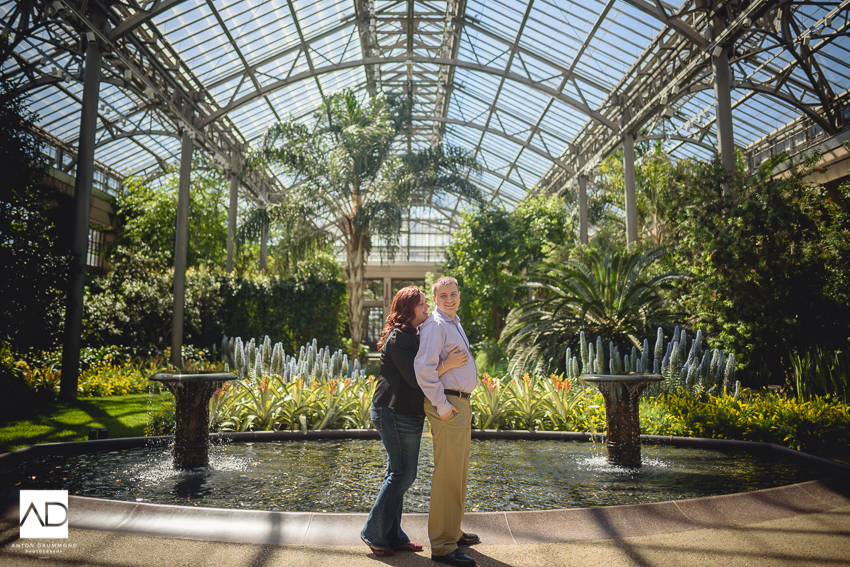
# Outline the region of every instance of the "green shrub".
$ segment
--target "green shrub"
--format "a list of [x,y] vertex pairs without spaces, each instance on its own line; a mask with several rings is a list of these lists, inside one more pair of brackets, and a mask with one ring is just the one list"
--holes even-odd
[[[0,304],[0,341],[19,351],[50,348],[60,341],[69,264],[68,245],[70,240],[71,198],[46,183],[45,144],[35,131],[38,117],[28,109],[30,90],[21,89],[17,79],[5,73],[0,79],[0,169],[3,173],[3,184],[0,193]],[[9,55],[9,36],[5,31],[0,40],[5,57]]]
[[846,348],[850,322],[850,182],[831,192],[805,182],[806,170],[794,168],[784,179],[771,174],[784,155],[766,163],[752,178],[728,177],[719,162],[701,164],[692,169],[690,179],[672,188],[676,220],[670,264],[684,273],[679,298],[692,317],[690,323],[711,337],[712,345],[734,354],[741,361],[742,381],[749,387],[783,383],[790,368],[789,351],[805,352],[817,345],[827,349]]
[[175,410],[174,403],[170,402],[165,404],[157,410],[150,413],[148,424],[144,427],[144,436],[156,436],[173,435],[175,427]]
[[838,350],[830,351],[818,346],[802,354],[794,352],[790,353],[790,359],[793,370],[792,378],[797,396],[803,399],[809,399],[831,393],[842,399],[846,403],[850,403],[850,352]]
[[[269,336],[273,343],[281,342],[286,352],[293,352],[306,343],[314,339],[320,344],[329,346],[334,350],[341,347],[347,321],[346,286],[343,282],[310,276],[285,279],[260,275],[253,275],[233,280],[224,291],[221,319],[221,331],[213,339],[214,343],[224,334],[229,336],[256,337]],[[201,343],[207,346],[212,343]]]
[[[254,275],[242,277],[201,267],[187,271],[184,329],[184,342],[200,348],[210,348],[225,334],[231,336],[260,337],[266,334],[290,352],[314,338],[327,345],[340,346],[346,318],[346,285],[340,281],[322,279],[313,275],[283,278]],[[85,339],[90,346],[116,345],[136,349],[162,348],[170,341],[173,275],[163,259],[144,249],[118,249],[115,253],[113,269],[106,277],[94,279],[88,288],[85,303]]]
[[730,439],[775,443],[803,451],[819,453],[847,450],[850,445],[850,406],[831,396],[804,401],[779,395],[766,391],[758,393],[745,389],[737,400],[732,396],[713,397],[703,401],[696,397],[665,394],[641,403],[641,431],[650,434]]
[[80,373],[78,384],[78,395],[82,397],[98,397],[146,393],[150,391],[160,391],[160,386],[149,381],[149,377],[161,368],[158,361],[147,361],[138,363],[115,361],[115,364],[108,354],[106,359],[100,364],[92,366]]

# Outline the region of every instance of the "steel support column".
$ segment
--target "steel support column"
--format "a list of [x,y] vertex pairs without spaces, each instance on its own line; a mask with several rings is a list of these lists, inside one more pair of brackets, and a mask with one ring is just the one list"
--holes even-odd
[[[720,53],[713,53],[711,59],[714,81],[716,120],[718,151],[721,157],[721,163],[726,171],[734,171],[736,167],[733,132],[731,92],[732,79],[728,48],[716,48]],[[715,14],[712,19],[711,25],[706,30],[708,40],[714,41],[724,32],[727,26],[723,12],[720,8],[721,4],[713,0],[711,6]],[[724,184],[724,194],[727,188]]]
[[234,268],[234,242],[236,229],[238,188],[239,184],[238,176],[235,171],[230,171],[230,200],[228,214],[228,226],[227,247],[226,272],[232,272]]
[[[73,233],[71,247],[73,258],[70,265],[63,340],[62,373],[60,384],[60,398],[64,400],[76,400],[79,372],[83,307],[89,236],[89,226],[91,206],[99,92],[102,66],[102,46],[96,41],[87,43],[86,50],[77,166],[75,184]],[[92,20],[105,30],[105,16],[98,8],[92,8]]]
[[638,238],[637,223],[636,196],[635,162],[634,145],[634,135],[626,132],[623,136],[623,151],[625,194],[626,229],[627,245],[636,243]]
[[176,226],[175,259],[171,348],[171,364],[178,370],[182,369],[182,357],[186,271],[187,263],[189,199],[193,141],[188,131],[184,130],[182,134],[182,145]]
[[[587,175],[578,175],[578,181],[579,219],[579,236],[581,244],[588,244],[589,241],[588,228],[587,191]],[[586,160],[583,153],[578,152],[578,164],[581,169],[584,165]]]
[[267,267],[267,246],[269,226],[269,220],[267,216],[263,220],[261,235],[260,260],[260,263],[259,267],[261,271],[266,271]]
[[587,198],[586,186],[587,184],[587,177],[581,174],[578,178],[578,193],[579,207],[580,243],[584,244],[588,244],[588,221]]
[[716,104],[716,120],[718,143],[718,149],[725,170],[733,172],[736,168],[736,163],[734,147],[731,94],[731,72],[727,50],[725,48],[719,56],[711,58],[714,74],[714,85]]

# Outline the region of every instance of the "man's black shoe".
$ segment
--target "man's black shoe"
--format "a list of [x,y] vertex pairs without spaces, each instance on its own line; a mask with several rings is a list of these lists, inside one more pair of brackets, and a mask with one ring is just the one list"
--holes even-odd
[[436,556],[432,555],[432,560],[457,567],[472,567],[476,565],[476,561],[472,558],[462,552],[458,548],[452,552],[446,555],[440,556]]
[[461,538],[457,541],[457,545],[471,546],[477,544],[481,541],[479,536],[475,534],[463,532]]

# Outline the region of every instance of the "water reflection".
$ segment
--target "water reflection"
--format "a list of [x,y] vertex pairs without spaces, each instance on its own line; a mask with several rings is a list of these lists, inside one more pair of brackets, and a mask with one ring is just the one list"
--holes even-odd
[[[43,458],[12,471],[0,471],[0,484],[25,489],[67,489],[71,494],[125,500],[212,507],[325,512],[368,512],[380,486],[385,466],[385,454],[381,442],[368,440],[330,440],[309,442],[233,443],[211,448],[209,468],[190,471],[174,471],[169,449],[151,448],[67,457]],[[526,510],[643,503],[748,491],[833,476],[840,471],[775,454],[735,453],[664,446],[644,446],[642,468],[628,468],[610,464],[599,445],[564,441],[476,440],[472,442],[467,511]],[[432,442],[423,437],[418,477],[406,498],[406,511],[427,513],[432,469]]]

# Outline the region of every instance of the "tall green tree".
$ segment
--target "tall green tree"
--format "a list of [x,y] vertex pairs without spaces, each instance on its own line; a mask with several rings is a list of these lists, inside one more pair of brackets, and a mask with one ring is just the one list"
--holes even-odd
[[403,138],[411,133],[412,124],[411,103],[408,97],[388,93],[364,100],[348,89],[326,96],[314,114],[315,125],[308,125],[292,120],[276,124],[266,132],[260,154],[263,162],[282,168],[295,181],[288,195],[289,203],[307,204],[314,212],[310,219],[318,229],[327,232],[340,241],[346,257],[345,271],[348,284],[350,329],[353,351],[356,356],[361,338],[365,264],[375,236],[386,242],[389,258],[397,247],[402,227],[403,214],[412,206],[436,203],[448,193],[478,201],[481,194],[467,173],[477,170],[476,162],[468,153],[458,148],[446,145],[400,155],[396,152]]
[[662,294],[678,276],[672,273],[651,274],[653,265],[665,254],[663,249],[657,248],[643,253],[601,254],[593,249],[581,260],[572,260],[562,264],[543,264],[536,266],[529,272],[527,286],[535,291],[535,298],[511,310],[502,340],[511,355],[511,370],[530,368],[547,372],[564,369],[566,348],[577,350],[581,330],[590,338],[601,337],[605,342],[612,341],[624,351],[634,346],[641,348],[640,339],[650,335],[654,326],[678,315],[675,308]]
[[533,264],[546,259],[558,249],[573,242],[575,237],[571,219],[563,200],[556,196],[527,198],[513,210],[486,208],[463,215],[460,229],[453,236],[452,244],[446,249],[445,272],[457,278],[463,293],[459,314],[473,342],[485,341],[494,345],[500,338],[508,311],[527,299],[527,290],[520,287],[525,270]]
[[[236,241],[239,251],[245,256],[245,249],[250,248],[249,256],[253,266],[257,266],[259,261],[259,246],[264,228],[268,226],[268,266],[266,272],[283,277],[289,277],[301,274],[323,274],[328,278],[344,281],[344,273],[339,263],[334,257],[330,235],[326,230],[321,229],[311,220],[317,212],[307,204],[286,200],[281,203],[269,204],[251,209],[246,215],[236,232]],[[241,272],[241,266],[237,265],[237,272]]]
[[[672,217],[671,185],[682,180],[691,164],[691,160],[676,161],[664,148],[661,140],[653,142],[644,142],[636,145],[636,202],[639,245],[645,249],[668,244]],[[623,159],[622,152],[618,151],[604,160],[600,167],[600,174],[596,188],[589,196],[590,222],[595,226],[597,245],[602,250],[615,250],[621,248],[625,239],[625,208]]]
[[744,364],[742,376],[752,385],[783,383],[790,366],[789,353],[793,350],[802,353],[817,346],[827,349],[846,349],[850,323],[850,186],[846,183],[831,195],[822,187],[810,185],[804,179],[816,166],[818,156],[782,177],[772,175],[774,167],[786,158],[785,154],[765,163],[753,177],[726,176],[718,161],[697,165],[685,181],[674,186],[675,222],[673,263],[686,275],[678,294],[691,315],[693,327],[701,328],[725,350],[733,352]]
[[[141,246],[162,259],[169,267],[174,265],[174,254],[179,175],[175,170],[153,181],[134,178],[126,179],[124,192],[117,197],[117,206],[121,229],[116,245],[132,249]],[[194,164],[190,184],[189,215],[189,239],[187,251],[187,267],[204,265],[213,268],[224,268],[227,242],[227,197],[229,193],[228,184],[218,170],[199,162]]]
[[58,342],[63,312],[64,291],[67,283],[68,252],[60,243],[67,235],[68,225],[62,222],[68,197],[46,184],[47,169],[41,157],[43,144],[33,133],[38,117],[28,110],[26,96],[19,93],[14,83],[0,78],[0,168],[4,178],[0,188],[0,311],[0,340],[20,350],[53,348]]

